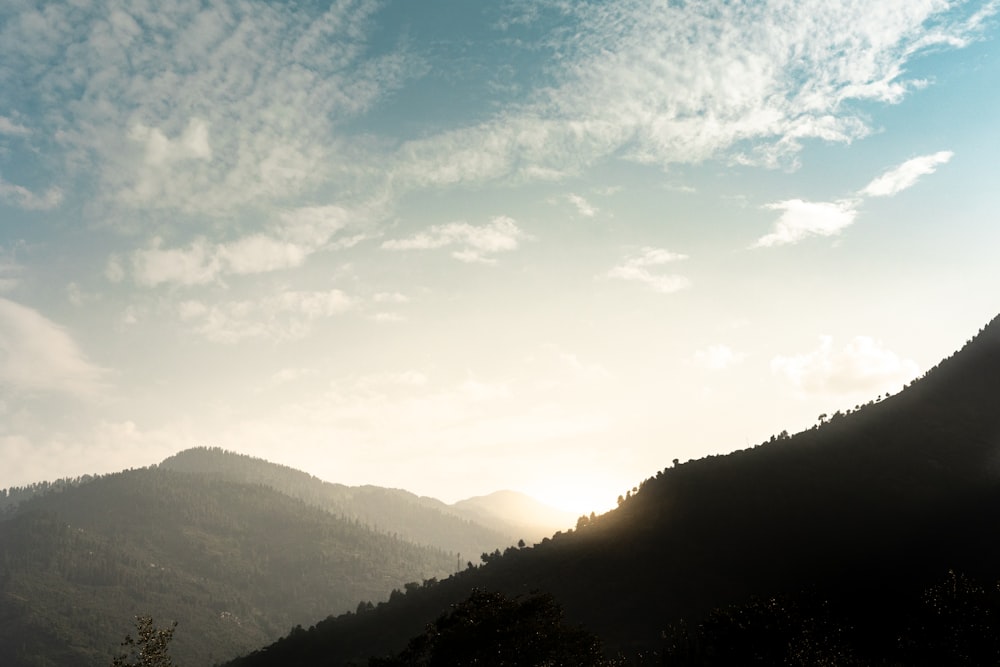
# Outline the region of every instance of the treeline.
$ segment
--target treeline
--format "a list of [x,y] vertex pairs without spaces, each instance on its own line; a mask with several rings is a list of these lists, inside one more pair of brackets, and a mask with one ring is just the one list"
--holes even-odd
[[461,516],[437,499],[419,497],[407,491],[370,486],[348,486],[323,481],[304,472],[257,458],[213,447],[188,449],[166,459],[160,464],[161,468],[197,474],[228,481],[250,484],[260,484],[346,519],[359,521],[378,531],[399,536],[409,541],[443,549],[450,552],[469,555],[511,543],[513,536]]
[[[1000,541],[995,540],[995,527],[1000,524],[1000,480],[995,472],[1000,418],[995,399],[1000,394],[1000,324],[996,320],[963,349],[903,392],[794,435],[783,435],[762,446],[665,468],[627,493],[615,511],[581,518],[575,527],[531,546],[484,552],[482,566],[473,566],[431,587],[422,587],[362,614],[345,614],[319,623],[296,640],[332,665],[356,663],[398,652],[430,622],[478,588],[515,596],[536,590],[550,592],[564,607],[567,619],[598,635],[609,652],[633,658],[660,650],[663,631],[685,618],[695,628],[719,609],[738,609],[749,600],[784,600],[805,590],[819,599],[834,600],[840,591],[851,591],[845,609],[885,609],[891,600],[921,594],[950,568],[982,581],[1000,580]],[[232,664],[259,667],[275,664],[260,653]]]
[[0,522],[0,663],[6,666],[107,664],[131,618],[139,613],[182,622],[174,650],[180,664],[211,664],[272,641],[290,628],[337,611],[354,609],[359,600],[380,600],[403,583],[447,576],[455,569],[455,554],[416,545],[375,531],[356,521],[345,520],[265,487],[206,479],[201,476],[153,468],[106,475],[58,493],[46,493],[26,500]]

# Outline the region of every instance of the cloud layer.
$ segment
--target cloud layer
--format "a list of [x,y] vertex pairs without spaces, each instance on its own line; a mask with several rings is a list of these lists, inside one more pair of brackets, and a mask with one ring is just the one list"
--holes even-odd
[[774,374],[784,378],[799,391],[810,394],[843,394],[858,393],[877,394],[886,391],[896,391],[919,374],[919,369],[914,361],[901,358],[894,352],[884,347],[881,342],[866,336],[857,336],[841,349],[835,349],[832,336],[823,336],[819,348],[811,352],[788,356],[777,356],[771,362],[771,369]]

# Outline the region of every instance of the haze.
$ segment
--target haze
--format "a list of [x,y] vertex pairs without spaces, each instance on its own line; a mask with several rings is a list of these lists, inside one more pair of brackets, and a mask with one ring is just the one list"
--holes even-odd
[[996,155],[1000,154],[997,2],[632,2],[468,2],[168,2],[4,3],[0,22],[0,487],[151,464],[190,446],[217,446],[299,468],[330,481],[404,488],[448,501],[510,487],[574,512],[598,510],[669,462],[741,448],[900,388],[952,351],[998,312]]

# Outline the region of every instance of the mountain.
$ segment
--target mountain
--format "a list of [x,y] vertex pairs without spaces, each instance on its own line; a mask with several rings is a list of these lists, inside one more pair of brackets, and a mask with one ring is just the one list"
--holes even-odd
[[421,544],[454,553],[457,561],[477,560],[481,553],[510,545],[523,536],[536,534],[537,526],[533,523],[521,524],[513,513],[508,520],[491,514],[480,520],[476,514],[458,510],[434,498],[420,497],[408,491],[371,486],[348,486],[323,481],[304,472],[256,458],[215,448],[193,448],[169,457],[159,464],[159,468],[200,475],[207,478],[265,486],[346,519],[359,522],[417,544]]
[[209,665],[274,640],[293,627],[388,596],[390,592],[450,574],[456,567],[455,553],[417,545],[351,518],[339,517],[268,487],[164,468],[132,470],[56,486],[0,513],[0,663],[6,667],[107,665],[136,615],[149,614],[159,623],[180,621],[171,651],[179,665]]
[[572,513],[559,510],[548,506],[524,494],[508,490],[502,490],[487,495],[473,497],[456,502],[450,507],[455,511],[481,524],[493,526],[498,530],[508,533],[512,532],[530,541],[537,541],[559,530],[563,530],[574,525],[578,517]]
[[[1000,617],[1000,601],[990,594],[1000,576],[1000,399],[1000,320],[996,318],[958,352],[897,395],[833,415],[827,422],[793,436],[783,433],[758,446],[657,471],[614,510],[527,548],[509,550],[435,584],[418,588],[372,610],[330,618],[297,635],[230,663],[231,667],[315,664],[341,665],[400,652],[431,623],[470,599],[476,589],[516,596],[538,591],[550,593],[564,608],[566,619],[601,637],[607,650],[638,660],[687,655],[671,664],[994,664],[1000,661],[1000,645],[992,644],[972,650],[972,638],[997,636],[989,619]],[[748,653],[723,659],[739,645]]]

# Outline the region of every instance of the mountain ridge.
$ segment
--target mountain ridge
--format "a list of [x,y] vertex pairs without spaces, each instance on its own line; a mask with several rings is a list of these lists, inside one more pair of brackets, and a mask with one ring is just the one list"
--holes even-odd
[[[898,598],[901,591],[930,585],[952,567],[987,579],[1000,580],[1000,545],[990,537],[1000,520],[1000,480],[996,470],[1000,444],[1000,316],[961,348],[899,393],[853,411],[837,412],[827,422],[791,436],[783,434],[755,447],[666,468],[644,482],[618,508],[527,549],[509,549],[488,559],[482,567],[470,569],[363,616],[346,615],[320,623],[296,641],[302,656],[322,654],[333,665],[398,651],[434,618],[478,588],[516,595],[538,590],[552,593],[564,606],[567,617],[596,633],[614,650],[629,652],[656,650],[667,626],[683,619],[702,619],[713,610],[765,596],[792,594],[810,587],[831,598],[855,595],[883,601]],[[234,667],[271,666],[264,651],[230,663]]]

